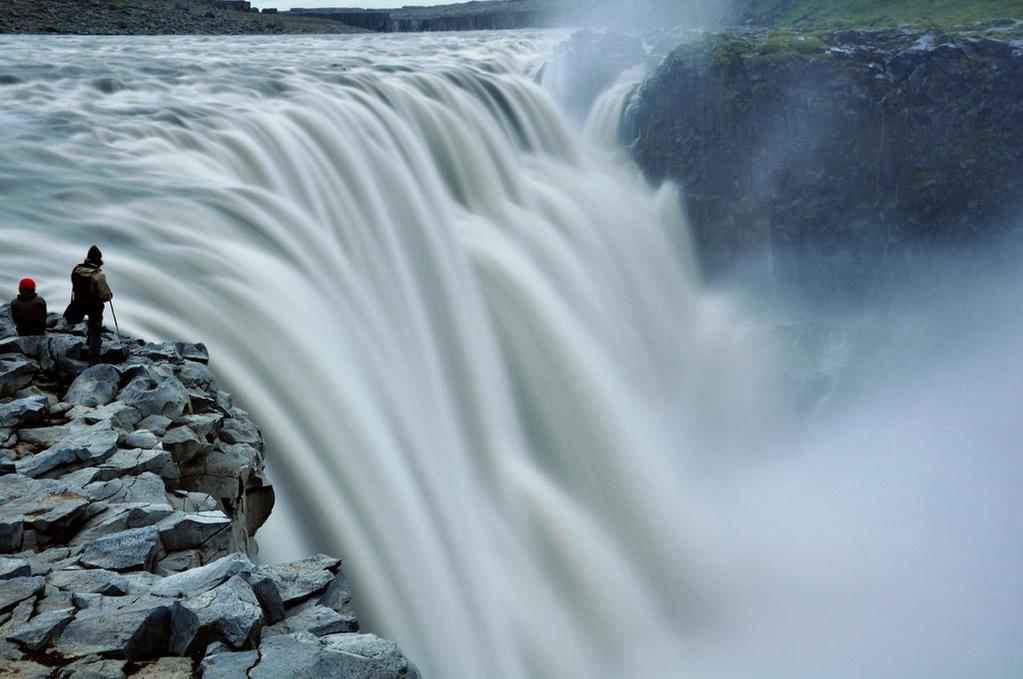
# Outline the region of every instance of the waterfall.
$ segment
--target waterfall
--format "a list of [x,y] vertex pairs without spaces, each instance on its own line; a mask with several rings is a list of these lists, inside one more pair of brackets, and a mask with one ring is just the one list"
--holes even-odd
[[[68,298],[67,273],[93,241],[102,245],[122,329],[147,337],[203,340],[210,346],[215,372],[264,430],[280,506],[258,537],[264,559],[297,558],[315,550],[339,554],[355,577],[358,607],[434,679],[531,678],[881,676],[913,658],[885,650],[872,660],[880,673],[857,674],[847,661],[887,636],[887,622],[872,634],[858,609],[845,623],[857,633],[808,655],[802,671],[792,634],[774,631],[764,611],[779,611],[778,629],[811,631],[828,613],[787,605],[803,581],[824,605],[836,602],[827,575],[844,550],[828,547],[829,499],[814,483],[834,481],[830,453],[791,469],[775,456],[798,428],[787,402],[776,333],[728,296],[701,288],[676,187],[650,187],[612,144],[628,81],[601,96],[587,126],[571,119],[533,76],[561,35],[542,31],[500,34],[238,39],[19,38],[6,40],[0,103],[0,239],[3,288],[31,274],[54,311]],[[837,482],[839,507],[858,512],[855,491],[886,442],[858,457],[844,443],[834,452],[853,456],[850,486]],[[999,507],[972,497],[955,502],[1014,534]],[[977,587],[969,611],[1020,602]],[[817,511],[818,522],[772,542],[797,517]],[[1019,391],[1010,372],[992,379],[1017,396]],[[819,564],[802,539],[822,543]],[[884,600],[865,592],[864,609]],[[900,497],[880,494],[897,513]]]

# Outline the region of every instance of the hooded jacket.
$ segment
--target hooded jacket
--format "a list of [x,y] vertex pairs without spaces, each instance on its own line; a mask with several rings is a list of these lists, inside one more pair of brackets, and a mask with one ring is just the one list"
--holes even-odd
[[47,324],[47,307],[44,299],[35,292],[19,294],[10,304],[11,315],[20,336],[41,335],[46,334]]

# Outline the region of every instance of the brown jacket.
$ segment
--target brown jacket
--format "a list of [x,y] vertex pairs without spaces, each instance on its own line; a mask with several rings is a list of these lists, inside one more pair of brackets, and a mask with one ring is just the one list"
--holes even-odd
[[99,266],[92,262],[86,261],[76,266],[72,273],[72,280],[76,301],[84,309],[89,309],[95,306],[101,307],[106,302],[110,301],[113,295],[109,287],[104,274]]
[[24,336],[45,334],[47,327],[47,308],[44,298],[35,293],[21,294],[11,302],[11,316],[15,323],[19,335]]

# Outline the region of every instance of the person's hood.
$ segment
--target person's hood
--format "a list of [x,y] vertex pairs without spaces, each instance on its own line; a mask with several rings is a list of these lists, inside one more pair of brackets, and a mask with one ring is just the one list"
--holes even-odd
[[27,293],[18,293],[18,299],[27,301],[37,297],[38,296],[37,292],[31,292]]

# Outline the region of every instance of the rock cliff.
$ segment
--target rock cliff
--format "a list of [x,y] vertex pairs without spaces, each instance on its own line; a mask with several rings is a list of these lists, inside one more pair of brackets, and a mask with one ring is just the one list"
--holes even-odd
[[392,642],[361,634],[340,560],[320,555],[288,564],[256,566],[246,554],[274,503],[264,469],[264,446],[259,430],[216,382],[203,344],[127,342],[129,357],[122,361],[116,339],[106,335],[103,355],[113,362],[90,366],[82,362],[84,336],[50,316],[51,333],[43,337],[15,338],[7,307],[0,307],[0,673],[4,676],[74,679],[138,676],[218,679],[301,676],[388,679],[420,676]]
[[713,276],[744,258],[775,284],[815,291],[827,296],[862,295],[896,277],[921,244],[963,251],[1018,225],[1023,199],[1023,31],[1016,21],[994,21],[956,31],[892,29],[801,32],[786,30],[740,30],[714,34],[675,50],[638,91],[627,114],[625,134],[643,171],[653,180],[671,179],[682,185],[705,270]]

